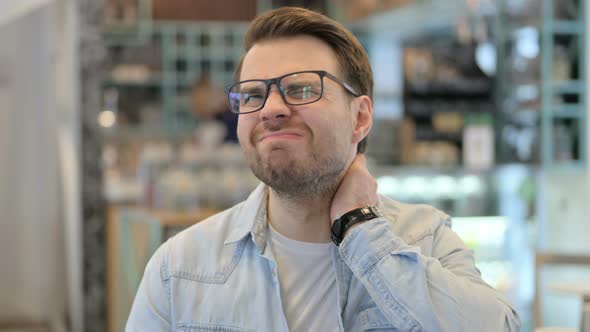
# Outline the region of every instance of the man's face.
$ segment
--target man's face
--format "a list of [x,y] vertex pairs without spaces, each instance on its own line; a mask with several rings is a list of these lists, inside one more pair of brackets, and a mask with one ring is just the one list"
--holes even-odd
[[[268,98],[263,108],[259,112],[239,115],[237,132],[240,143],[249,164],[256,176],[279,193],[294,196],[324,194],[336,189],[337,183],[348,162],[354,158],[357,146],[353,140],[354,116],[351,110],[352,100],[340,85],[328,78],[324,77],[323,97],[313,104],[294,106],[286,105],[280,95],[276,86],[272,85]],[[240,80],[274,78],[288,73],[307,70],[324,70],[342,79],[338,62],[335,53],[327,44],[316,38],[309,36],[299,36],[262,42],[253,45],[244,59]]]

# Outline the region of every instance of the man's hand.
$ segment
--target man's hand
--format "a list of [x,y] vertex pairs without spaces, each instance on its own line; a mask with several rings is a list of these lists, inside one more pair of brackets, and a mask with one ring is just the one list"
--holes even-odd
[[369,172],[366,166],[366,159],[363,153],[357,155],[348,169],[333,199],[330,211],[331,223],[346,213],[357,208],[361,208],[370,205],[377,205],[378,200],[377,195],[377,182]]

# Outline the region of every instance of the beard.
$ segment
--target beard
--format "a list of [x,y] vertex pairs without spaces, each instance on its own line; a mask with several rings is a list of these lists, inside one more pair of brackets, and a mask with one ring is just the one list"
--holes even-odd
[[247,161],[254,175],[264,183],[270,187],[281,197],[293,200],[306,200],[327,197],[334,194],[339,184],[340,178],[346,164],[345,154],[332,150],[326,153],[320,153],[313,151],[306,156],[297,159],[288,149],[273,149],[264,157],[255,149],[246,155]]

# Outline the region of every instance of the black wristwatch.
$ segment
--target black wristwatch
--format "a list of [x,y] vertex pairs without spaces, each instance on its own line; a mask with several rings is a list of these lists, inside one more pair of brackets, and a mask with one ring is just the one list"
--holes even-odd
[[366,206],[368,207],[358,208],[353,210],[346,213],[339,218],[334,221],[331,228],[331,238],[335,245],[339,246],[342,241],[347,230],[353,225],[357,223],[362,222],[376,218],[380,216],[378,209],[374,206]]

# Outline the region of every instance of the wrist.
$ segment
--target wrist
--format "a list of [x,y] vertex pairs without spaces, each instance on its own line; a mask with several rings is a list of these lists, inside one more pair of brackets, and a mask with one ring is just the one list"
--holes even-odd
[[354,209],[345,213],[339,218],[335,220],[332,224],[331,231],[331,237],[333,242],[339,247],[340,244],[353,227],[360,225],[360,224],[378,217],[381,215],[377,208],[372,205],[368,206]]
[[331,220],[332,224],[338,219],[342,218],[343,216],[352,211],[360,209],[371,206],[372,207],[376,207],[379,201],[376,200],[360,200],[350,204],[343,204],[336,209],[331,211]]

